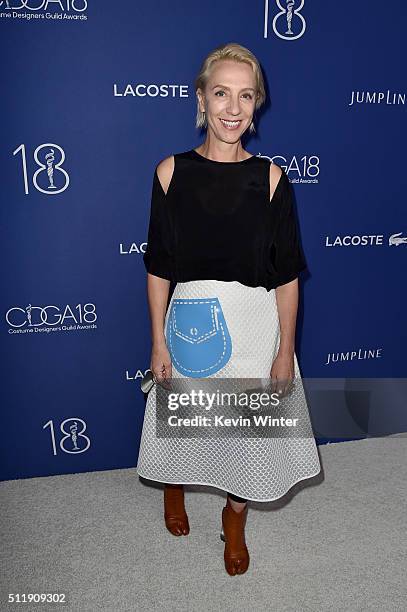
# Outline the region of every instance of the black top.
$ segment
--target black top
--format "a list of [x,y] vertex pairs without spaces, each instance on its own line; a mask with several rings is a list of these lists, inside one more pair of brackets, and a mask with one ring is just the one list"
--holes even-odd
[[143,258],[147,271],[156,276],[176,282],[211,279],[225,281],[238,281],[250,287],[262,286],[269,290],[294,280],[301,271],[307,267],[300,247],[298,227],[294,215],[292,187],[287,175],[283,170],[271,201],[270,196],[269,176],[270,161],[262,157],[254,156],[238,162],[222,162],[209,159],[192,150],[174,155],[175,164],[172,178],[166,195],[155,170],[153,181],[147,248]]

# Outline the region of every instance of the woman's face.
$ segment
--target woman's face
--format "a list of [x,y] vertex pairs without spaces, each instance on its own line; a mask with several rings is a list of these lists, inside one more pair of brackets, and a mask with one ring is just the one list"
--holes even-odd
[[256,87],[255,76],[252,68],[248,63],[231,60],[218,60],[213,64],[203,97],[199,88],[197,92],[201,111],[205,111],[208,124],[208,129],[212,131],[215,137],[224,142],[231,143],[237,142],[250,125],[255,108],[256,96]]

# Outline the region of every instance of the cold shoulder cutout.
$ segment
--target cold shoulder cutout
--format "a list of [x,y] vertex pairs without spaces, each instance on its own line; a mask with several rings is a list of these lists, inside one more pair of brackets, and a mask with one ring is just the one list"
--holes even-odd
[[169,156],[161,161],[156,167],[155,171],[157,172],[157,175],[165,196],[168,192],[169,186],[170,186],[175,167],[174,156]]
[[[269,167],[270,189],[270,195],[269,199],[271,203],[274,196],[274,194],[278,186],[282,176],[283,170],[277,164],[271,163],[270,163]],[[278,174],[276,178],[272,175],[275,175],[274,168],[279,168],[279,170]]]

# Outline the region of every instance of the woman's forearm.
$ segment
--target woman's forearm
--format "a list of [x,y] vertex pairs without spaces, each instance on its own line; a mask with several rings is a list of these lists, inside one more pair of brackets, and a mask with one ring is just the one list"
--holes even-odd
[[280,325],[280,341],[279,354],[292,355],[295,349],[295,339],[296,323],[298,307],[298,277],[292,281],[276,288],[276,299]]
[[170,281],[153,275],[149,273],[147,275],[147,289],[151,328],[151,337],[153,345],[159,345],[165,342],[164,325],[169,291]]

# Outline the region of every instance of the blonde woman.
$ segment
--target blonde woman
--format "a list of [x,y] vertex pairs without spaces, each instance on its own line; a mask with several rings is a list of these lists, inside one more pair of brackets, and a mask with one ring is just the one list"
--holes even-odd
[[[298,298],[298,275],[306,266],[300,246],[289,179],[281,168],[264,157],[255,156],[244,149],[241,140],[245,132],[254,130],[254,115],[266,98],[262,73],[258,59],[246,48],[234,42],[215,49],[204,59],[195,83],[197,102],[197,127],[206,127],[206,139],[198,147],[169,156],[158,163],[154,173],[147,249],[144,258],[147,273],[147,287],[152,339],[151,370],[161,389],[171,379],[269,379],[278,393],[287,395],[294,378],[301,380],[294,348]],[[221,518],[221,538],[224,542],[224,565],[229,575],[242,574],[248,570],[250,557],[245,537],[248,501],[268,502],[283,496],[295,483],[315,475],[321,470],[302,385],[295,404],[296,415],[301,418],[307,434],[286,439],[280,437],[174,436],[158,437],[156,431],[157,385],[148,394],[137,471],[141,477],[164,483],[164,516],[167,529],[176,536],[189,534],[190,528],[184,501],[184,484],[212,485],[228,494]],[[176,285],[167,307],[171,280]]]

